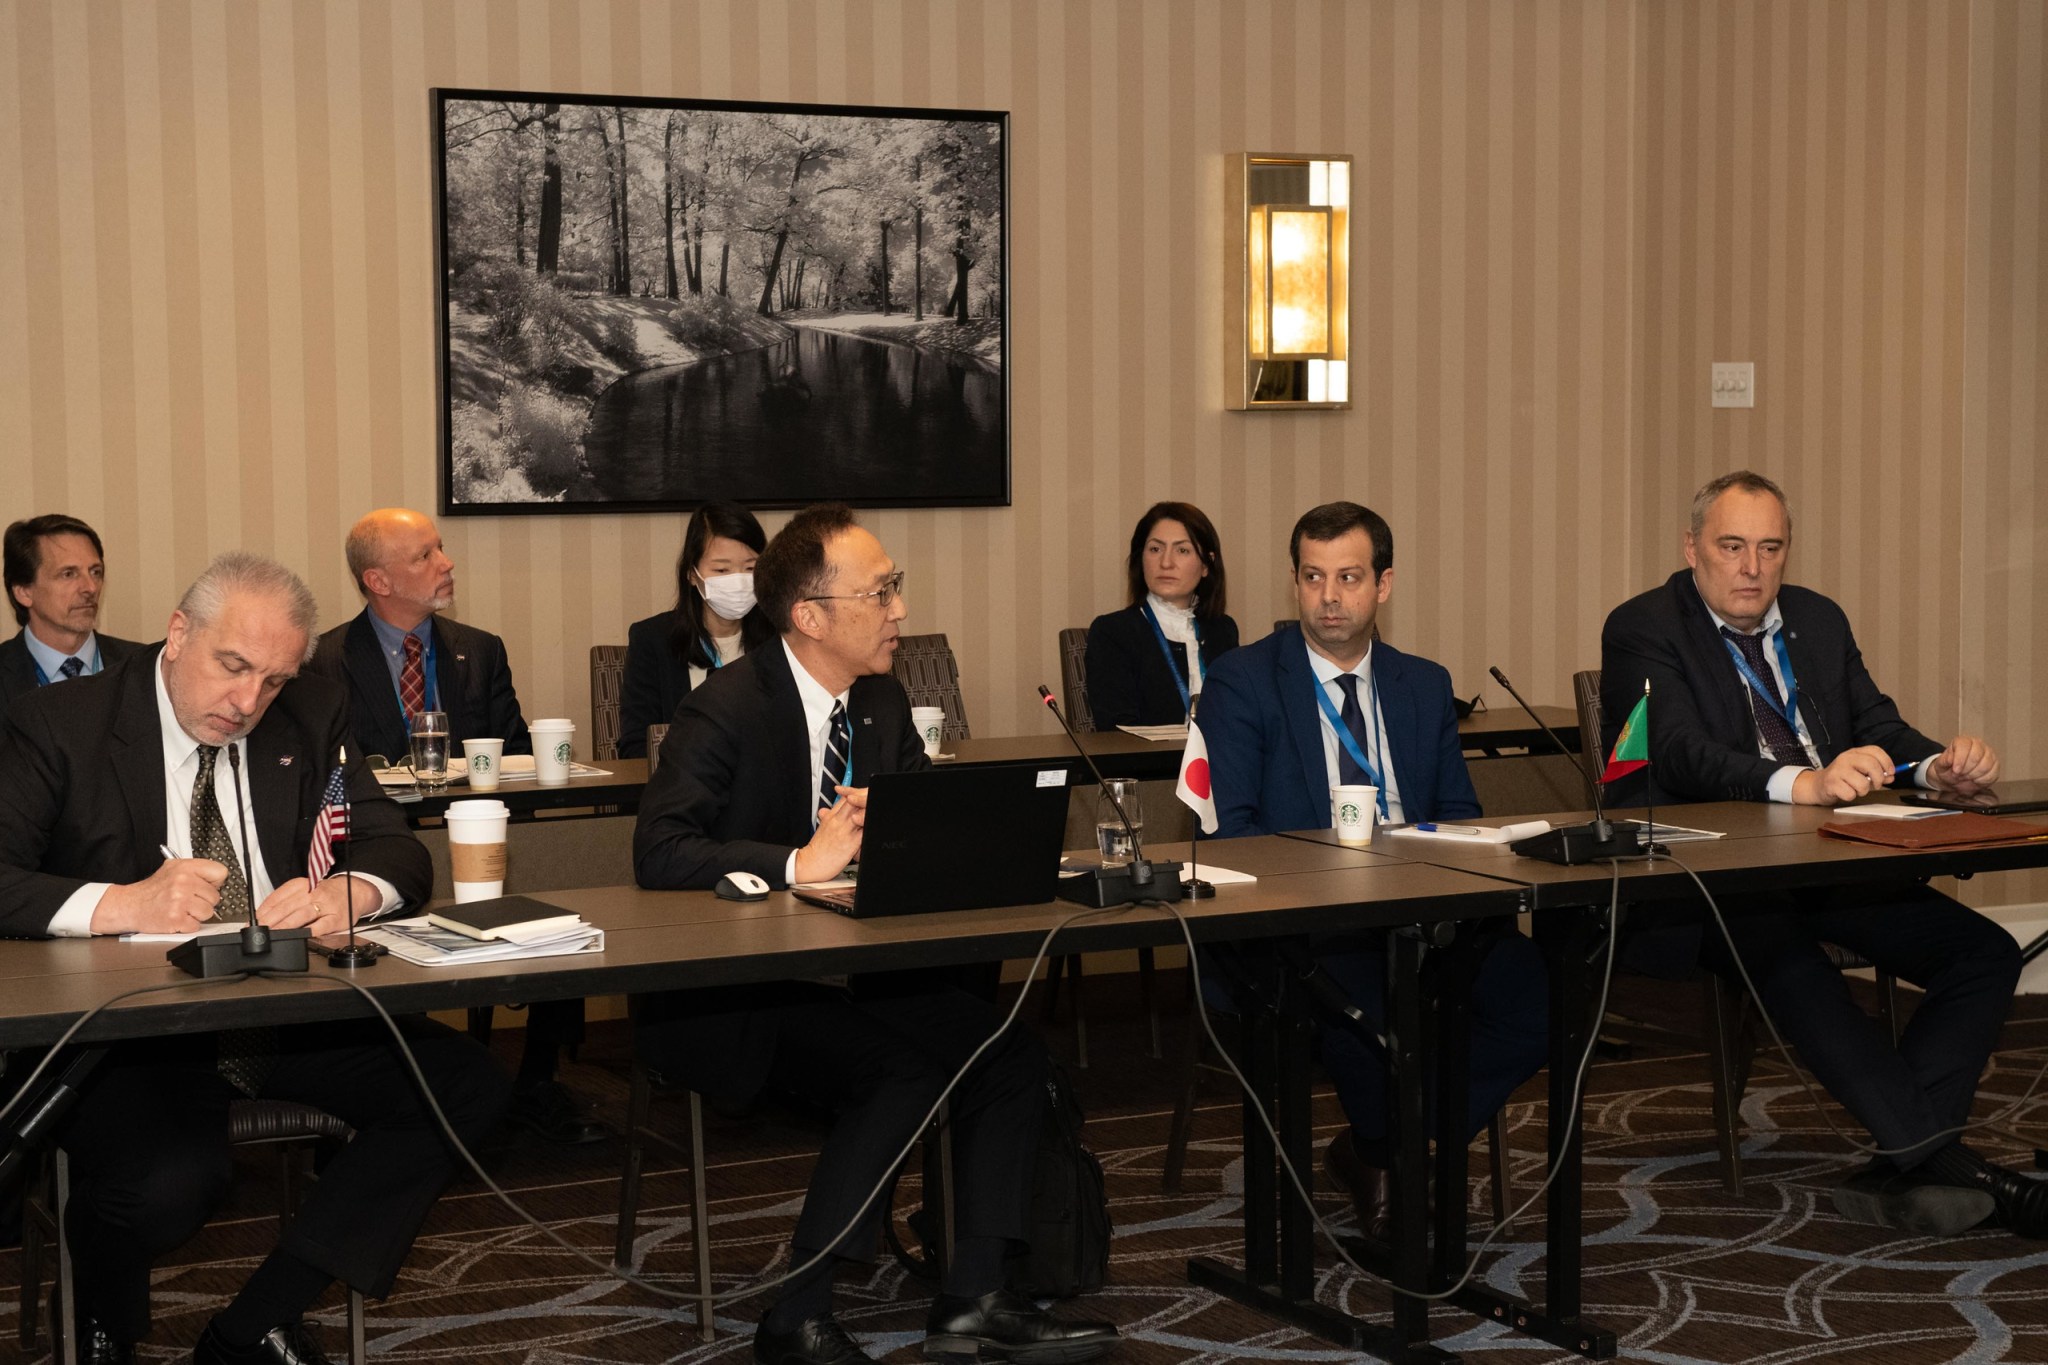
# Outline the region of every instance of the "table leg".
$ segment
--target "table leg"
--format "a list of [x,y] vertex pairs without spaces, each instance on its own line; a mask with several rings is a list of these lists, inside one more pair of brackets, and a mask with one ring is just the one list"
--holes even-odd
[[[1420,930],[1402,927],[1388,936],[1386,1044],[1393,1108],[1391,1217],[1392,1283],[1401,1289],[1422,1290],[1429,1286],[1428,1211],[1428,1067],[1425,1062],[1423,975],[1431,956]],[[1398,1292],[1393,1295],[1394,1332],[1405,1345],[1428,1341],[1429,1302]]]

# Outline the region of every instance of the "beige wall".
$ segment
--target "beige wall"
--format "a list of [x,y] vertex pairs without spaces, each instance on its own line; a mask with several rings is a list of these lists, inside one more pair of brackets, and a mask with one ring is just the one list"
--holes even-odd
[[[436,428],[427,89],[447,85],[1011,109],[1014,507],[871,516],[911,575],[913,629],[946,630],[960,651],[971,718],[985,734],[1040,727],[1031,685],[1056,678],[1054,632],[1116,604],[1119,541],[1152,498],[1189,497],[1213,513],[1233,564],[1233,611],[1253,636],[1285,611],[1284,534],[1301,508],[1341,494],[1388,513],[1400,548],[1390,635],[1445,662],[1467,692],[1498,662],[1539,700],[1567,701],[1569,671],[1594,660],[1605,609],[1669,570],[1683,497],[1710,472],[1748,462],[1783,473],[1800,501],[1799,577],[1846,600],[1878,674],[1926,725],[1987,728],[2031,771],[2047,760],[2032,723],[2043,511],[2042,7],[2031,0],[1472,0],[1043,0],[706,0],[702,3],[269,3],[0,1],[0,515],[63,508],[99,524],[111,543],[109,630],[154,638],[178,586],[218,547],[267,549],[310,573],[330,622],[355,609],[337,549],[344,526],[369,505],[435,502]],[[1239,415],[1221,409],[1221,154],[1244,149],[1352,151],[1359,161],[1356,407],[1343,414]],[[665,603],[682,517],[450,518],[465,617],[507,635],[528,713],[587,714],[584,649]],[[1711,359],[1759,362],[1756,411],[1710,413],[1704,377]]]

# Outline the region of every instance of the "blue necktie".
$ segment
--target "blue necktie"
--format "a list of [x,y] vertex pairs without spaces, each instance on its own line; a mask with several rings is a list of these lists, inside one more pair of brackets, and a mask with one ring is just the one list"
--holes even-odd
[[847,757],[850,741],[846,711],[842,703],[835,702],[830,719],[831,726],[820,776],[819,805],[824,808],[834,805],[840,799],[836,790],[837,786],[845,784],[847,776]]
[[[1776,761],[1785,765],[1805,767],[1811,763],[1804,746],[1779,710],[1755,704],[1756,698],[1752,697],[1752,709],[1760,734]],[[1769,686],[1776,686],[1765,655],[1763,636],[1739,633],[1723,625],[1721,634],[1734,643],[1758,680]],[[1783,695],[1780,691],[1778,701],[1783,706]]]
[[[1357,691],[1359,679],[1356,674],[1346,673],[1338,676],[1337,680],[1344,694],[1340,710],[1340,716],[1361,752],[1369,753],[1366,724],[1359,701]],[[1348,749],[1340,743],[1338,753],[1338,766],[1340,785],[1378,785],[1352,757]]]
[[75,679],[82,674],[85,668],[84,662],[76,657],[68,657],[60,666],[60,672],[64,678],[68,680]]

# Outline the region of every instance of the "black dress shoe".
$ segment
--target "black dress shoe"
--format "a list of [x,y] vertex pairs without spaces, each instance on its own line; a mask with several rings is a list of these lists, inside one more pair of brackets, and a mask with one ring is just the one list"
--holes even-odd
[[582,1145],[603,1141],[609,1135],[605,1127],[587,1114],[567,1088],[557,1081],[550,1080],[516,1087],[509,1114],[512,1123],[533,1132],[547,1141],[563,1145]]
[[1990,1191],[1951,1184],[1922,1170],[1899,1172],[1887,1162],[1879,1161],[1854,1174],[1831,1191],[1835,1210],[1853,1221],[1905,1231],[1924,1236],[1954,1236],[1990,1218],[1997,1204]]
[[872,1360],[831,1315],[822,1313],[805,1320],[789,1333],[771,1332],[764,1319],[758,1326],[753,1341],[753,1357],[761,1365],[864,1365]]
[[1391,1181],[1388,1169],[1367,1164],[1358,1156],[1351,1130],[1346,1127],[1334,1137],[1324,1150],[1323,1161],[1325,1172],[1334,1184],[1350,1195],[1360,1236],[1382,1244],[1388,1242],[1391,1226]]
[[329,1365],[329,1361],[319,1347],[311,1326],[301,1321],[285,1324],[272,1329],[252,1346],[232,1346],[220,1336],[210,1321],[194,1349],[194,1365]]
[[1991,1222],[2025,1238],[2048,1239],[2048,1182],[1978,1159],[1971,1174],[1970,1187],[1988,1195],[1992,1201]]
[[132,1365],[136,1358],[134,1344],[117,1338],[92,1317],[71,1318],[66,1315],[57,1287],[54,1283],[50,1292],[48,1318],[52,1341],[52,1360],[62,1359],[63,1334],[68,1331],[75,1335],[79,1365]]
[[1009,1290],[999,1290],[972,1300],[940,1293],[935,1300],[928,1321],[923,1353],[927,1359],[954,1361],[994,1360],[1020,1362],[1024,1365],[1056,1365],[1093,1359],[1109,1350],[1119,1340],[1116,1326],[1104,1321],[1065,1321],[1037,1307],[1032,1301]]

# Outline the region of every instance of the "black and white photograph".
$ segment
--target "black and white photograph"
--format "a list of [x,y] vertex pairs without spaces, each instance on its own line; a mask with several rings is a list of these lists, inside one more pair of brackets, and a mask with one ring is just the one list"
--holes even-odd
[[832,499],[863,506],[1003,505],[1009,502],[1006,258],[1007,115],[983,112],[751,104],[442,89],[434,92],[441,337],[443,509],[446,514],[687,509],[717,499],[775,508]]

